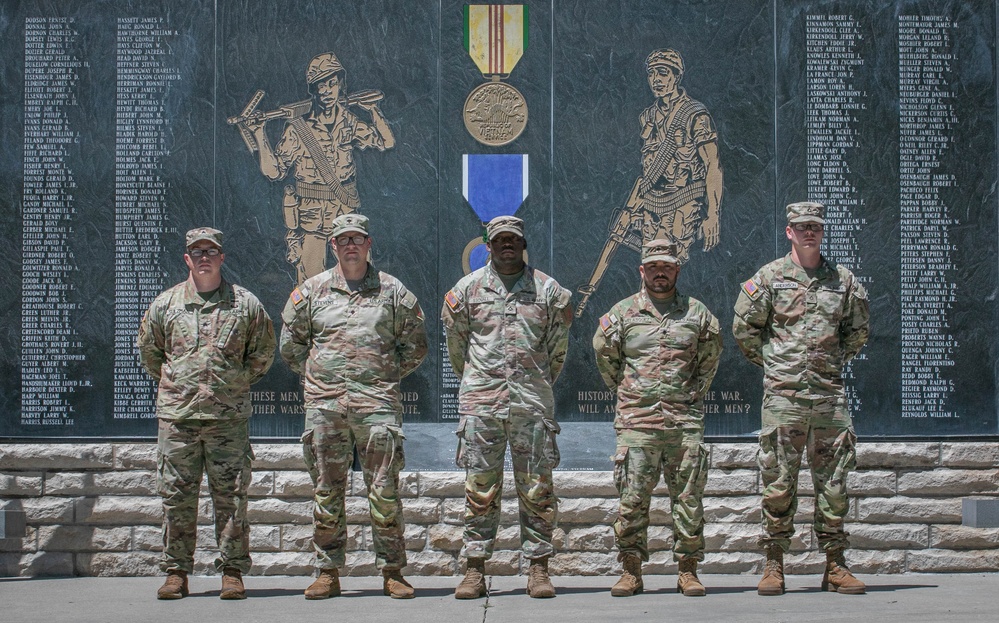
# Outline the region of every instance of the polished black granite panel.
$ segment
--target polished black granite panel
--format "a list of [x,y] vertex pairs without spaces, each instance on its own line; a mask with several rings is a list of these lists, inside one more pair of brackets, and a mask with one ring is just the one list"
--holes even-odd
[[[305,2],[125,2],[69,1],[6,3],[0,9],[0,45],[8,59],[0,75],[0,222],[5,248],[0,311],[0,437],[152,437],[152,384],[138,369],[131,344],[140,315],[155,294],[185,277],[181,234],[194,225],[212,224],[226,232],[226,274],[259,295],[276,323],[297,275],[289,259],[282,201],[293,176],[270,182],[231,119],[262,90],[256,111],[274,111],[309,98],[305,71],[314,56],[332,51],[344,68],[346,93],[374,90],[396,143],[387,150],[353,148],[360,211],[372,218],[375,263],[418,293],[427,318],[432,350],[425,364],[404,382],[410,468],[447,468],[453,447],[455,381],[442,350],[439,308],[444,292],[463,275],[462,255],[482,233],[479,217],[463,196],[463,155],[528,155],[528,196],[515,213],[526,220],[530,263],[556,277],[580,302],[608,239],[613,214],[627,205],[642,170],[640,113],[654,102],[644,63],[651,51],[671,47],[683,58],[681,87],[711,115],[723,179],[717,246],[692,241],[679,288],[705,302],[721,321],[726,348],[707,406],[707,435],[751,438],[759,426],[761,372],[742,358],[729,332],[738,285],[764,263],[787,252],[782,206],[809,197],[831,206],[824,253],[854,269],[871,291],[873,339],[848,372],[851,402],[860,436],[995,435],[996,427],[996,172],[995,7],[990,2],[801,2],[747,1],[528,2],[528,47],[504,82],[521,92],[529,115],[523,135],[501,147],[476,142],[462,122],[467,96],[486,80],[464,48],[462,1]],[[638,252],[620,245],[572,328],[569,359],[556,393],[557,416],[568,425],[566,466],[606,468],[605,440],[584,443],[591,432],[608,430],[614,406],[595,372],[590,343],[599,316],[638,287]],[[280,361],[255,389],[254,436],[293,439],[303,427],[298,380]],[[287,120],[275,115],[264,130],[272,147],[279,142]],[[370,112],[353,105],[360,120],[371,122]]]

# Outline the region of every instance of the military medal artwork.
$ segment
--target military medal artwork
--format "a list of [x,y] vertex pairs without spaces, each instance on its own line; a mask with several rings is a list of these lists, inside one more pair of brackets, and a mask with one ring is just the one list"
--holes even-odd
[[[529,185],[529,159],[527,154],[505,154],[475,155],[465,154],[463,158],[463,195],[483,224],[498,216],[513,216],[521,206],[528,195]],[[482,237],[476,237],[467,244],[462,257],[465,274],[484,266],[488,260],[488,251]]]
[[528,46],[528,8],[524,5],[464,5],[464,47],[484,76],[491,80],[473,89],[467,98],[463,110],[464,125],[476,141],[489,146],[502,146],[510,143],[520,136],[527,124],[528,114],[526,100],[516,88],[500,80],[504,77],[508,77]]

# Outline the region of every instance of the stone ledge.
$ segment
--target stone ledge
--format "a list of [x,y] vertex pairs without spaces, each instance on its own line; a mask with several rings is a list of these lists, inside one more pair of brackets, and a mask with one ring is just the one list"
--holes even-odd
[[959,552],[944,550],[931,550],[912,551],[908,553],[907,567],[909,571],[935,573],[960,572],[994,572],[999,566],[999,552],[992,550],[972,550]]
[[157,468],[157,448],[155,443],[148,443],[144,444],[134,443],[113,443],[114,465],[115,469],[125,470],[140,469],[146,469],[155,471]]
[[44,490],[46,495],[55,496],[77,495],[82,496],[117,495],[144,495],[151,496],[157,494],[155,473],[148,471],[115,471],[113,472],[67,472],[49,473],[45,475]]
[[0,577],[31,577],[70,576],[74,575],[74,563],[73,554],[65,552],[33,552],[31,553],[0,553]]
[[43,526],[38,528],[38,548],[43,551],[92,552],[127,552],[131,544],[131,527],[123,527],[105,528],[93,526],[70,526]]
[[873,523],[951,523],[956,524],[961,522],[961,498],[932,499],[905,497],[893,497],[891,498],[862,498],[858,500],[857,517],[858,521]]
[[910,496],[936,496],[951,497],[959,495],[989,494],[999,492],[999,469],[941,469],[926,471],[901,472],[898,477],[898,494]]
[[30,473],[16,472],[14,473],[0,473],[0,491],[5,498],[20,497],[37,497],[42,495],[42,487],[43,477],[41,473]]
[[968,443],[948,442],[941,442],[941,465],[947,467],[982,468],[999,467],[999,442]]
[[906,468],[933,467],[939,465],[940,455],[940,442],[907,442],[905,443],[858,443],[857,448],[857,465],[860,470],[871,468]]
[[115,496],[97,496],[99,497],[79,498],[76,503],[75,517],[77,523],[105,525],[152,525],[161,524],[163,516],[162,503],[159,497]]
[[252,464],[253,470],[294,470],[305,471],[305,466],[301,444],[286,444],[254,443],[253,450],[255,458]]
[[43,470],[60,471],[70,469],[110,469],[114,467],[112,444],[19,444],[9,443],[0,445],[0,463],[6,471],[15,470]]

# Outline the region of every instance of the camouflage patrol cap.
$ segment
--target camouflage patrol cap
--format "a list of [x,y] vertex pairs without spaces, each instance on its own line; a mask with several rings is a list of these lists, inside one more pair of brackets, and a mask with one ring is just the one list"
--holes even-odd
[[684,66],[682,58],[679,53],[672,49],[660,49],[652,52],[646,59],[646,68],[649,69],[656,66],[667,66],[673,69],[682,77],[684,70]]
[[332,53],[323,53],[315,57],[310,63],[306,72],[306,78],[308,85],[321,81],[338,72],[342,72],[345,70],[336,56]]
[[347,232],[357,232],[366,236],[369,235],[368,227],[369,223],[369,219],[364,215],[356,213],[342,214],[334,220],[332,224],[333,226],[332,237],[336,237]]
[[824,213],[825,209],[822,204],[815,202],[796,202],[787,205],[786,209],[787,219],[789,224],[812,222],[820,224],[825,224]]
[[512,216],[498,216],[489,221],[486,227],[487,238],[490,242],[499,234],[505,232],[513,233],[524,239],[524,221],[518,217]]
[[212,243],[222,250],[222,245],[223,233],[219,230],[208,227],[201,227],[189,230],[186,234],[186,247],[189,248],[197,242],[204,240]]
[[667,239],[657,239],[644,243],[642,249],[642,264],[660,261],[670,263],[678,264],[677,251],[676,245]]

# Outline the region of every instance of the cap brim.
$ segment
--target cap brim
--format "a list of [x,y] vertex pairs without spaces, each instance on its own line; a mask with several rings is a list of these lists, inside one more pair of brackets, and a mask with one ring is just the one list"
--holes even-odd
[[210,237],[205,236],[203,237],[198,237],[193,240],[187,244],[187,248],[189,248],[198,242],[205,241],[209,242],[221,250],[222,246],[217,241]]
[[494,231],[490,234],[489,239],[491,241],[497,236],[502,233],[512,233],[522,238],[524,237],[523,233],[521,230],[514,227],[500,227]]
[[662,254],[655,254],[657,255],[652,255],[642,260],[642,265],[660,261],[664,262],[677,264],[679,263],[678,258],[670,255]]
[[346,233],[355,232],[365,236],[369,236],[368,232],[358,228],[354,227],[346,227],[348,228],[337,229],[330,235],[334,238]]
[[788,224],[807,223],[816,223],[824,225],[825,221],[822,217],[805,215],[803,216],[797,216],[788,220]]

